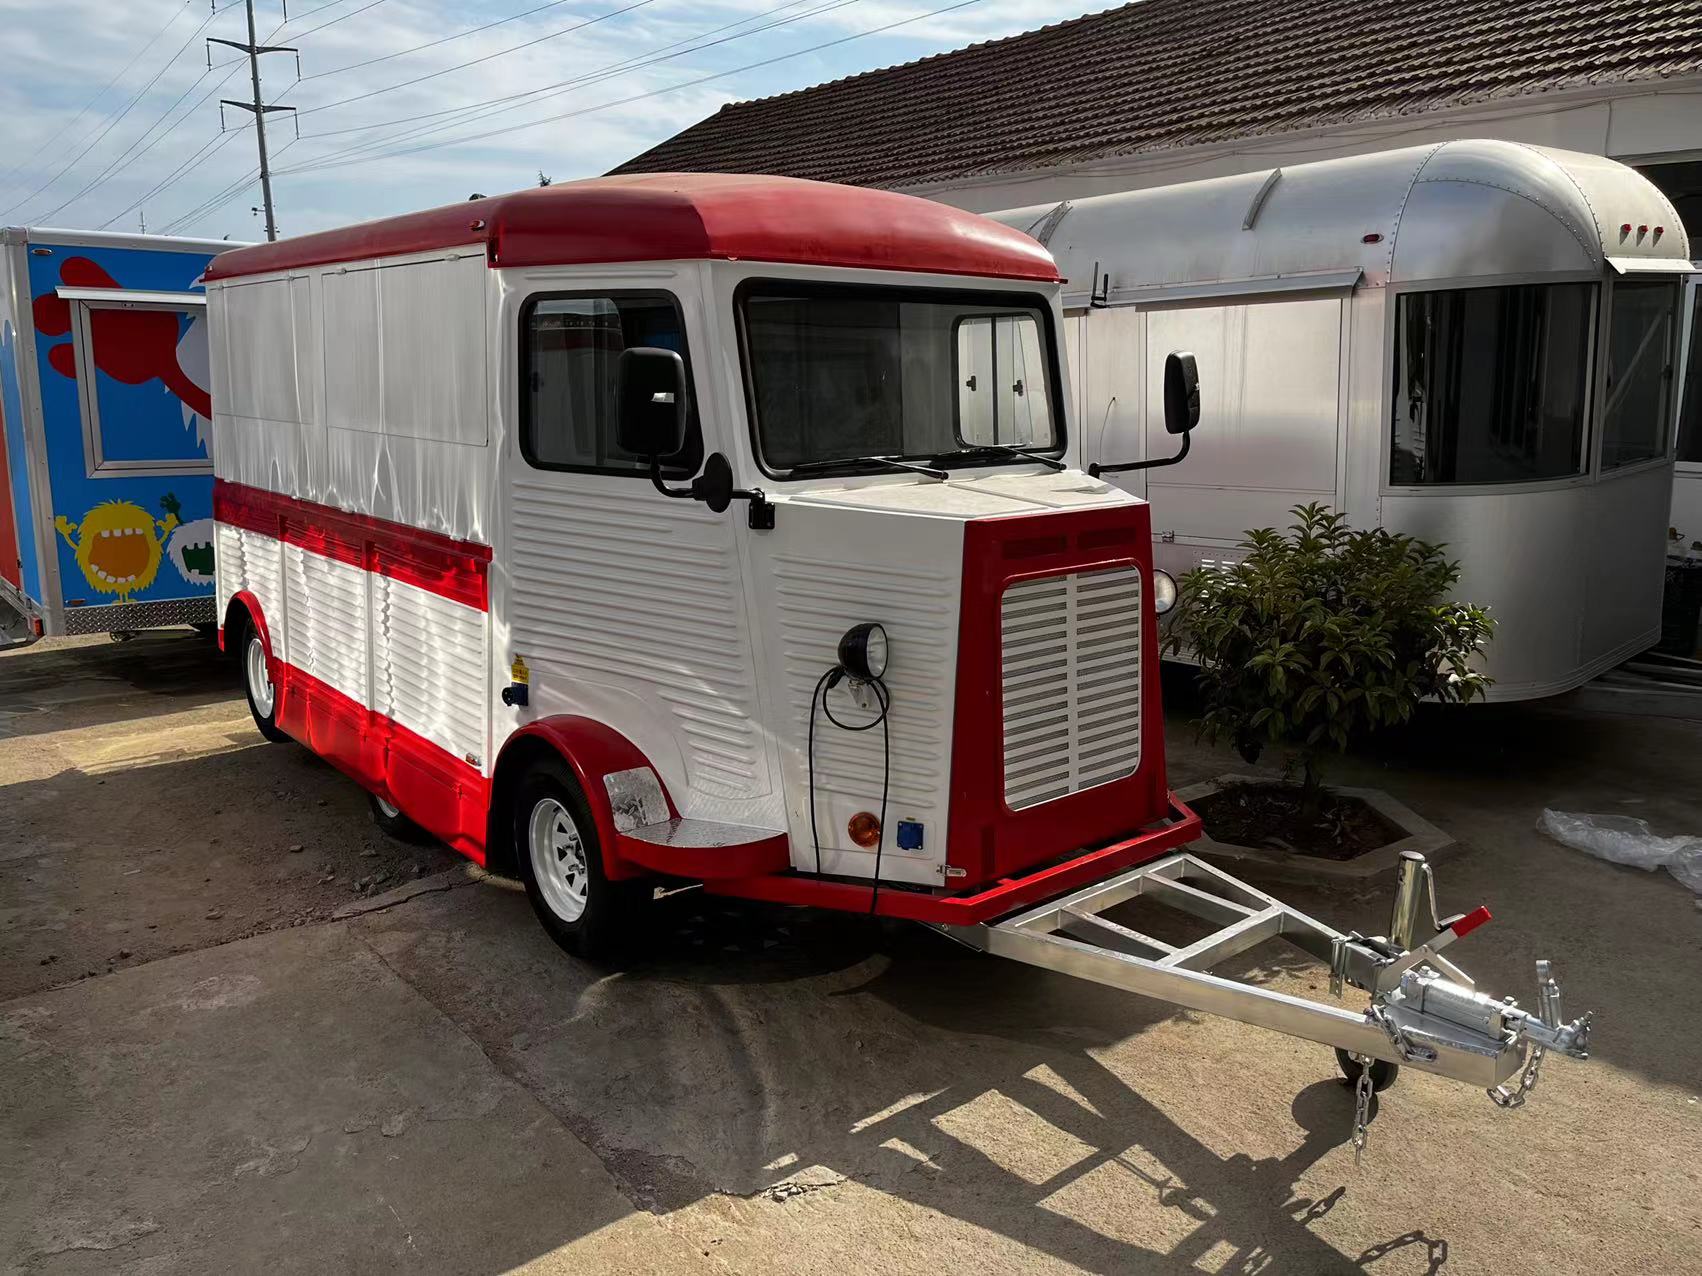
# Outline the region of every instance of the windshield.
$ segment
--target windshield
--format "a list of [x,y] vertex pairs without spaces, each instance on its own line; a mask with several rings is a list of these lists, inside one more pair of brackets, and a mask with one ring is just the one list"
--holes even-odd
[[1055,351],[1050,311],[1039,298],[1001,293],[946,293],[921,289],[801,284],[766,281],[742,289],[740,307],[752,417],[762,464],[771,473],[844,460],[847,472],[859,470],[857,457],[929,459],[943,466],[1012,463],[1013,457],[996,449],[1016,447],[1052,454],[1062,451],[1062,428],[1055,410]]

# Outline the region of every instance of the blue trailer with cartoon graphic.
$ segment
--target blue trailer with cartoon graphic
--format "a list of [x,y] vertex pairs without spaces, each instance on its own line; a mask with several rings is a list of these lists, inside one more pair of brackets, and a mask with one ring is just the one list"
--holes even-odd
[[11,228],[0,230],[0,576],[0,612],[15,611],[14,636],[117,633],[169,626],[214,624],[210,373],[202,276],[209,259],[229,243],[95,232]]

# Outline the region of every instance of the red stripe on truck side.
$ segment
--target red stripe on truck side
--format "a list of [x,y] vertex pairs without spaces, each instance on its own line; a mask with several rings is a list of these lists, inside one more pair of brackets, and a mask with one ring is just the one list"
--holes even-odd
[[451,538],[442,534],[223,480],[214,480],[214,512],[216,521],[292,543],[319,555],[375,572],[482,611],[488,610],[488,574],[492,551],[488,545]]
[[281,729],[371,791],[385,797],[418,825],[481,865],[485,862],[486,821],[491,785],[476,767],[393,720],[371,710],[312,675],[273,657],[269,663],[277,697],[276,720]]

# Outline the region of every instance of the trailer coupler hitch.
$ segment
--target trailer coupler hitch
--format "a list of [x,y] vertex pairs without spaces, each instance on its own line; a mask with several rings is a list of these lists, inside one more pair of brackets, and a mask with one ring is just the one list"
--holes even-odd
[[[1536,1014],[1519,1008],[1513,996],[1498,1000],[1478,991],[1469,976],[1440,955],[1441,950],[1491,919],[1486,907],[1446,920],[1437,917],[1433,870],[1420,854],[1407,852],[1400,861],[1389,937],[1354,934],[1334,938],[1331,955],[1331,992],[1339,995],[1344,983],[1371,993],[1365,1017],[1387,1036],[1396,1055],[1405,1062],[1432,1063],[1438,1054],[1407,1030],[1412,1023],[1449,1023],[1480,1039],[1527,1051],[1516,1084],[1490,1086],[1486,1093],[1499,1108],[1521,1107],[1537,1084],[1543,1060],[1549,1050],[1584,1059],[1594,1013],[1588,1012],[1569,1022],[1563,1019],[1561,993],[1548,960],[1537,961],[1538,1000]],[[1372,1114],[1373,1070],[1369,1056],[1356,1055],[1354,1143],[1357,1160],[1365,1145],[1367,1125]],[[1415,944],[1423,922],[1428,920],[1433,937]]]

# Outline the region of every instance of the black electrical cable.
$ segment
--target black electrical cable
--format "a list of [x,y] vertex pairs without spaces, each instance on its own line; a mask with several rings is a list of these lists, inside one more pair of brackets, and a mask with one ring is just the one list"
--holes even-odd
[[854,725],[844,722],[834,715],[825,693],[849,676],[843,666],[836,665],[823,673],[812,692],[807,737],[807,762],[810,818],[817,875],[821,873],[821,852],[815,802],[814,727],[818,702],[828,720],[843,730],[856,733],[871,730],[877,725],[883,727],[883,775],[870,911],[872,916],[877,908],[890,782],[890,692],[881,678],[870,679],[868,684],[875,688],[880,710],[878,715],[866,723]]

